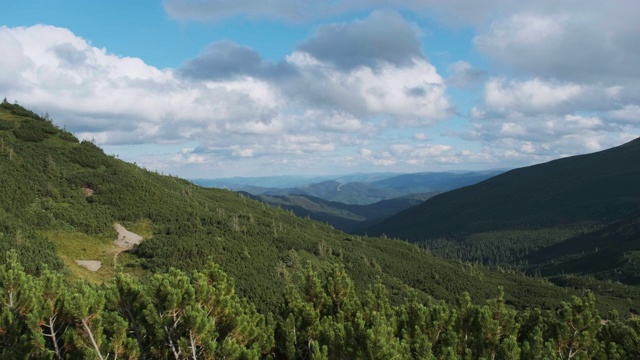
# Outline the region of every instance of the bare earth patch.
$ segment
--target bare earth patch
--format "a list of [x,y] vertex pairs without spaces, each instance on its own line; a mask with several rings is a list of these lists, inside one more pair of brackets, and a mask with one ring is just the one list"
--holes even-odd
[[94,190],[90,188],[85,186],[86,187],[82,187],[82,190],[85,196],[88,197],[93,195],[94,194]]
[[135,245],[140,243],[143,239],[143,237],[127,230],[119,223],[115,223],[114,228],[118,234],[118,238],[115,242],[116,246],[120,248],[125,250],[130,249]]
[[76,260],[77,264],[86,268],[89,270],[94,272],[99,270],[100,269],[102,265],[101,261],[93,260]]
[[118,254],[124,251],[131,249],[134,245],[139,244],[143,241],[143,237],[139,235],[129,231],[120,224],[115,222],[114,227],[118,234],[118,239],[114,241],[115,249],[113,249],[114,261],[114,270],[117,265],[117,260]]

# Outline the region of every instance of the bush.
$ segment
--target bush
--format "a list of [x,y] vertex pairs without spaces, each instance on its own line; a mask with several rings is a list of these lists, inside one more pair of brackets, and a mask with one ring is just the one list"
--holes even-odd
[[2,120],[4,121],[0,121],[0,131],[5,130],[10,130],[14,129],[15,125],[13,121],[6,121]]
[[91,142],[85,140],[80,143],[80,145],[73,148],[69,154],[69,157],[71,161],[81,166],[96,169],[102,166],[106,166],[106,158],[102,150],[97,146]]
[[40,142],[44,140],[47,136],[47,132],[45,130],[45,126],[42,126],[43,122],[33,119],[27,119],[22,122],[21,126],[13,130],[14,135],[19,139],[24,141],[35,142]]
[[65,141],[74,143],[78,143],[79,141],[72,133],[65,131],[61,131],[59,136],[60,138],[61,139]]

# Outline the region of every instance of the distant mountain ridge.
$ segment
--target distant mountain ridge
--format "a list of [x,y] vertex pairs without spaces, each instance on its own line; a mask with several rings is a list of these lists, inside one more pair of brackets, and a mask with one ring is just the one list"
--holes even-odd
[[344,175],[308,176],[295,176],[291,175],[273,176],[243,177],[217,178],[210,179],[204,178],[190,179],[194,183],[204,187],[210,187],[223,188],[236,191],[244,191],[248,188],[265,189],[279,189],[301,187],[308,186],[312,184],[330,180],[337,181],[342,183],[351,182],[370,182],[384,179],[398,175],[397,173],[384,172],[380,173],[356,173]]
[[325,200],[317,197],[302,194],[280,195],[271,195],[265,194],[255,195],[243,192],[244,195],[273,206],[293,211],[298,217],[307,217],[314,220],[327,223],[337,229],[350,233],[422,202],[436,193],[414,194],[376,202],[372,204],[362,205],[354,205]]
[[[473,184],[504,172],[505,171],[496,169],[483,171],[429,172],[423,172],[407,174],[385,173],[359,174],[352,174],[335,177],[301,178],[284,176],[280,177],[235,178],[225,179],[197,179],[191,180],[196,184],[207,187],[219,187],[226,188],[236,191],[241,191],[256,195],[264,194],[274,196],[299,195],[305,195],[346,204],[365,205],[413,194],[442,192]],[[294,186],[288,186],[288,184],[299,184]]]
[[453,236],[494,230],[539,228],[585,222],[595,222],[599,223],[617,220],[640,212],[640,138],[626,144],[596,153],[559,159],[550,162],[512,170],[479,183],[435,196],[419,206],[409,209],[367,229],[368,233],[389,235],[416,241],[442,236]]
[[501,170],[483,171],[434,172],[405,174],[382,173],[364,174],[352,174],[295,187],[281,188],[272,188],[273,184],[287,184],[312,180],[293,177],[271,177],[216,179],[208,180],[200,179],[191,181],[204,186],[221,186],[234,189],[250,197],[268,204],[293,211],[296,215],[327,223],[338,229],[348,232],[354,232],[403,210],[416,205],[438,193],[479,182],[502,172]]

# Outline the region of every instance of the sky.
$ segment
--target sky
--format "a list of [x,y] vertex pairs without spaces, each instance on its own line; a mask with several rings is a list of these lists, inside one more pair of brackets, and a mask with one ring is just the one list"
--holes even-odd
[[617,146],[640,136],[640,2],[636,0],[484,0],[336,0],[314,1],[286,0],[257,1],[241,0],[92,1],[80,0],[0,0],[0,96],[53,118],[54,122],[82,139],[93,141],[110,154],[158,172],[189,178],[289,175],[336,175],[360,172],[412,172],[514,168]]

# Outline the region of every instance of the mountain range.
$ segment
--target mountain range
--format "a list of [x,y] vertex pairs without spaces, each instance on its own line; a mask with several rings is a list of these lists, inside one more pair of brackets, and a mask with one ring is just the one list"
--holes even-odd
[[[483,171],[432,172],[405,174],[382,173],[366,174],[354,174],[331,178],[303,178],[287,176],[274,177],[216,179],[197,179],[191,181],[202,186],[229,188],[272,206],[280,207],[293,211],[296,215],[327,223],[336,228],[348,232],[354,232],[401,211],[416,205],[438,193],[473,184],[501,173],[501,170]],[[300,183],[295,187],[261,187],[262,181],[266,185]],[[322,181],[306,183],[304,181],[318,181]]]

